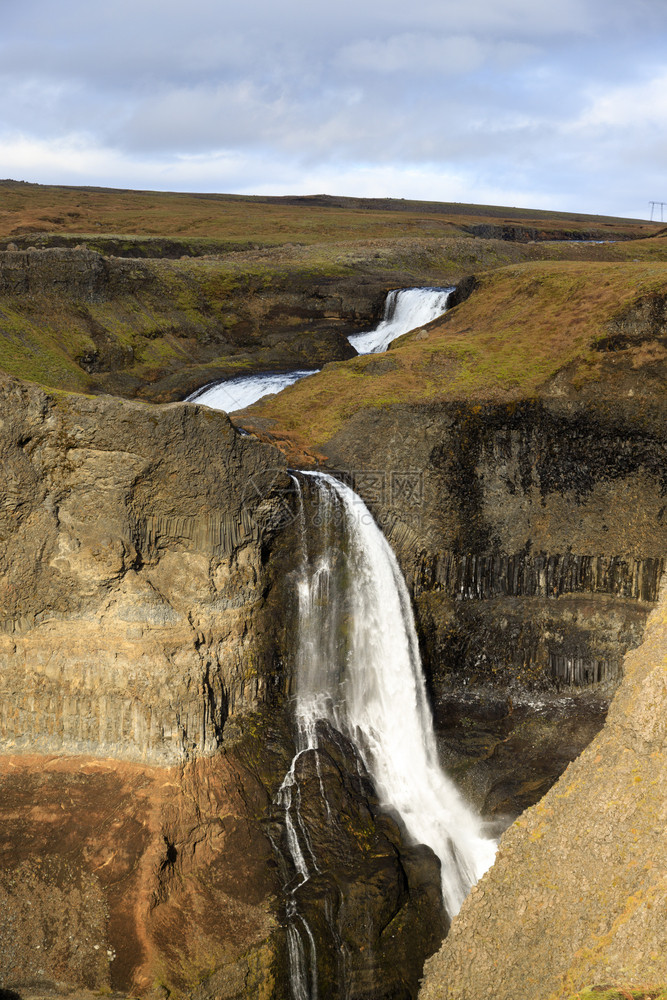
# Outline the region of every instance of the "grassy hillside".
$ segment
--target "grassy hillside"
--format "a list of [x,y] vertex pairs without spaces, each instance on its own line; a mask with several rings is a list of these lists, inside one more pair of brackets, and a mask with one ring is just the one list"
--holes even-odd
[[0,181],[0,237],[12,238],[41,232],[103,235],[108,233],[273,244],[289,242],[313,243],[328,241],[458,235],[480,225],[499,227],[535,227],[544,238],[566,231],[574,236],[595,234],[600,238],[629,238],[655,234],[662,228],[659,224],[604,217],[500,207],[394,200],[312,197],[261,198],[229,195],[150,192],[81,187],[63,187]]
[[[606,298],[596,286],[604,265],[626,275],[627,289],[667,257],[667,240],[659,225],[619,219],[486,206],[320,196],[276,198],[184,194],[47,186],[0,180],[0,251],[9,247],[64,248],[64,265],[45,278],[55,253],[0,253],[0,368],[20,377],[67,390],[174,399],[214,378],[255,370],[316,365],[347,354],[330,350],[331,340],[312,338],[314,325],[343,333],[369,325],[387,289],[414,284],[453,285],[467,274],[504,270],[496,285],[487,274],[468,323],[486,334],[458,332],[453,317],[443,325],[451,341],[433,331],[425,343],[392,350],[392,364],[359,358],[294,392],[318,394],[324,406],[303,396],[309,421],[307,435],[292,420],[289,401],[270,404],[287,409],[267,415],[301,439],[321,443],[355,406],[402,400],[437,399],[471,391],[492,397],[527,391],[586,345],[563,328],[552,306],[556,271],[539,270],[545,261],[560,261],[560,277],[589,274],[583,298],[592,318]],[[69,253],[73,268],[104,271],[105,279],[84,293],[67,280]],[[587,235],[592,229],[618,242],[548,241],[548,235]],[[534,315],[516,318],[516,301],[535,302]],[[32,277],[15,285],[19,273],[43,274],[38,288]],[[505,342],[496,329],[494,315],[512,334]],[[81,264],[80,245],[97,252]],[[539,337],[539,350],[531,352],[531,338]],[[137,265],[117,258],[144,258]],[[546,334],[547,317],[557,333]],[[530,279],[532,291],[528,296],[522,286]],[[471,235],[481,225],[484,238]]]
[[[537,394],[542,386],[559,371],[575,363],[574,387],[600,378],[600,342],[609,337],[610,324],[644,296],[667,296],[667,263],[626,263],[534,262],[504,268],[481,275],[470,298],[424,329],[400,337],[385,354],[364,356],[327,365],[324,371],[254,405],[241,418],[244,425],[269,433],[292,450],[317,453],[351,416],[363,409],[410,403],[461,400],[504,402]],[[657,345],[640,362],[664,362],[667,350]]]

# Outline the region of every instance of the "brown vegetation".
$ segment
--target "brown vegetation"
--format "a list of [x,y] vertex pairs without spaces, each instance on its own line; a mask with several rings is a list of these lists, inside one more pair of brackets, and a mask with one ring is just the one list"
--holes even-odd
[[[667,293],[667,264],[554,262],[528,263],[482,274],[474,295],[440,319],[397,340],[385,355],[369,355],[327,365],[322,373],[307,378],[278,395],[259,402],[238,418],[244,425],[269,434],[281,447],[316,455],[350,417],[363,408],[383,408],[393,404],[457,400],[507,402],[533,396],[559,371],[574,363],[577,369],[575,386],[599,379],[600,354],[595,343],[606,336],[610,322],[643,296]],[[659,343],[646,355],[646,345],[637,348],[637,360],[658,361]]]
[[564,230],[592,238],[630,238],[654,234],[662,228],[659,224],[632,220],[511,208],[384,199],[328,198],[324,196],[272,198],[217,194],[195,194],[120,190],[88,187],[61,187],[1,181],[0,238],[43,232],[88,234],[127,233],[158,236],[195,237],[280,244],[290,241],[309,243],[368,238],[403,238],[407,236],[450,236],[476,225],[533,228],[548,239]]

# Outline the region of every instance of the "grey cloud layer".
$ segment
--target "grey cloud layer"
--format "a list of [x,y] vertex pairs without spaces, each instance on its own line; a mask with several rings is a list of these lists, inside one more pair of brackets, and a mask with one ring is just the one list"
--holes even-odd
[[[476,200],[475,186],[522,193],[534,200],[552,191],[574,203],[592,196],[611,200],[609,211],[642,211],[645,184],[655,184],[666,164],[664,144],[654,133],[663,126],[667,6],[662,0],[560,0],[413,0],[343,0],[320,10],[304,0],[252,0],[242,5],[199,0],[132,0],[102,6],[79,0],[8,0],[0,44],[3,108],[0,118],[0,153],[18,164],[20,149],[65,148],[107,151],[107,160],[136,166],[143,177],[148,164],[181,164],[197,160],[191,186],[202,184],[202,158],[210,157],[212,180],[224,154],[228,172],[221,179],[228,189],[242,190],[248,178],[275,177],[292,177],[291,190],[301,190],[309,177],[345,177],[375,169],[385,185],[388,165],[396,184],[422,166],[428,176],[469,178],[471,200]],[[408,188],[379,193],[415,196]],[[90,182],[114,183],[113,177],[90,177]],[[634,136],[631,150],[623,139],[628,130]],[[235,180],[233,163],[246,164]]]

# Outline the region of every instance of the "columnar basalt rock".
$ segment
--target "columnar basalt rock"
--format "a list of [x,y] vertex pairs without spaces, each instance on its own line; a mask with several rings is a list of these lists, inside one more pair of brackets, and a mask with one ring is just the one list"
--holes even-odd
[[1,678],[0,745],[5,752],[25,751],[90,753],[171,765],[196,754],[213,752],[219,745],[228,715],[256,708],[283,685],[266,620],[266,593],[270,585],[262,551],[281,519],[280,491],[289,480],[277,451],[237,434],[224,414],[180,403],[163,409],[111,399],[56,396],[7,380],[0,386],[2,419],[0,438],[5,484],[2,523],[4,542],[0,565]]
[[665,512],[667,453],[664,395],[631,375],[617,396],[576,400],[558,395],[511,405],[452,404],[397,406],[356,413],[326,448],[329,464],[349,479],[374,513],[395,550],[412,593],[424,663],[430,687],[443,762],[478,808],[504,825],[541,796],[602,725],[609,700],[622,678],[624,652],[639,645],[667,563],[667,520]]
[[667,451],[660,399],[642,415],[619,399],[612,408],[545,399],[507,406],[450,404],[402,407],[354,416],[327,448],[329,463],[342,469],[379,519],[397,554],[414,596],[420,635],[436,691],[476,684],[539,690],[577,689],[619,680],[623,652],[640,641],[646,616],[656,600],[659,581],[667,563],[667,523],[665,505]]

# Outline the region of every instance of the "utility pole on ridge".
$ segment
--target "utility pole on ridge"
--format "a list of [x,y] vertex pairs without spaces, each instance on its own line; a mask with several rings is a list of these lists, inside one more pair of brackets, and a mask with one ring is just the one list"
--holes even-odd
[[654,210],[658,205],[660,208],[660,221],[663,222],[664,220],[664,208],[667,204],[667,202],[657,201],[648,201],[651,209],[650,221],[653,221],[653,216]]

